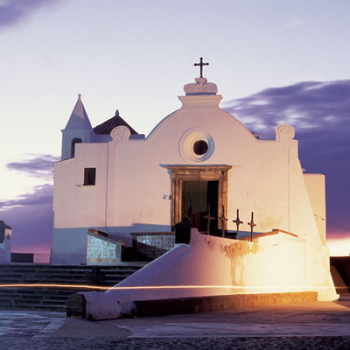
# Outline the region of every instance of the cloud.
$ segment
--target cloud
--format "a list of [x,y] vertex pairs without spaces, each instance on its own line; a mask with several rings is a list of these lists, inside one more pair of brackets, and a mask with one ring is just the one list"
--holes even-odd
[[48,7],[54,5],[63,0],[0,0],[0,27],[15,25],[35,12],[39,9],[43,7]]
[[50,184],[40,186],[36,186],[33,193],[25,194],[16,199],[0,202],[0,210],[8,210],[9,208],[18,207],[40,206],[51,205],[52,207],[53,191],[53,186]]
[[[52,204],[53,206],[53,186],[51,183],[34,187],[33,192],[25,194],[17,198],[0,202],[0,218],[13,228],[12,249],[13,252],[44,252],[48,253],[52,243],[53,213]],[[52,179],[53,163],[60,159],[50,155],[41,155],[28,160],[8,163],[7,168],[14,171],[23,172],[27,175],[43,179],[43,180]]]
[[326,175],[327,195],[327,218],[329,218],[328,231],[338,235],[349,235],[350,231],[344,229],[340,232],[338,227],[332,223],[350,228],[350,109],[350,80],[327,82],[303,82],[289,86],[277,88],[270,88],[244,98],[229,101],[224,103],[223,108],[236,117],[253,132],[259,132],[261,139],[275,139],[274,128],[280,124],[290,124],[296,129],[296,137],[299,141],[299,154],[302,166],[310,173],[322,173]]
[[42,155],[42,156],[28,160],[17,162],[12,162],[7,164],[6,167],[11,170],[15,170],[19,172],[24,172],[31,176],[35,177],[46,178],[51,178],[53,170],[53,164],[59,160],[60,158],[49,155]]
[[43,185],[35,188],[33,193],[24,195],[17,199],[4,202],[0,202],[0,216],[7,224],[11,226],[13,231],[12,242],[12,252],[48,252],[52,244],[53,212],[52,206],[53,190],[53,185]]
[[[271,88],[241,99],[233,100],[229,101],[224,104],[224,109],[230,113],[238,117],[247,127],[261,130],[263,136],[272,137],[271,129],[278,124],[285,123],[293,125],[300,131],[304,129],[317,128],[323,129],[326,127],[337,128],[349,118],[350,104],[350,80],[343,81],[327,82],[304,82],[289,86],[278,88]],[[349,131],[350,126],[345,125]]]

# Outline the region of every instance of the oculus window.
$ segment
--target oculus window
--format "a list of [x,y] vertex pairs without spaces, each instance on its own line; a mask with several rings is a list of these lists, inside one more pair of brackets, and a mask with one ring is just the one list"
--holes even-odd
[[84,168],[84,186],[94,186],[96,182],[96,168]]
[[195,127],[186,131],[181,137],[179,143],[179,152],[184,161],[189,162],[203,162],[210,158],[214,152],[215,146],[214,141],[212,137],[208,132],[204,131],[202,127]]
[[206,141],[200,140],[198,141],[196,141],[193,146],[193,150],[195,154],[200,156],[206,154],[208,150],[208,143]]

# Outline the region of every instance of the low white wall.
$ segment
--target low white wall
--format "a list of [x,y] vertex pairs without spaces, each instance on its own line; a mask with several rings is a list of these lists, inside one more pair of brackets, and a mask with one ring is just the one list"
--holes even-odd
[[51,254],[51,264],[64,264],[75,265],[86,264],[87,254],[87,240],[88,228],[67,229],[53,229],[53,242]]
[[89,232],[87,238],[88,241],[87,246],[87,265],[112,265],[121,264],[122,242],[114,241],[103,236],[95,233]]
[[304,178],[306,187],[309,195],[311,205],[314,213],[315,219],[321,240],[323,244],[326,244],[326,207],[325,176],[321,174],[304,174]]
[[[196,229],[191,229],[191,245],[179,245],[120,283],[115,287],[143,287],[152,286],[165,287],[158,289],[142,289],[110,290],[105,293],[83,293],[87,302],[86,308],[87,318],[98,319],[117,318],[122,314],[131,312],[133,301],[202,296],[206,296],[249,293],[271,293],[313,290],[318,291],[318,285],[310,286],[308,282],[306,255],[306,243],[288,235],[281,234],[259,238],[259,243],[233,240],[199,234]],[[328,284],[329,295],[323,295],[323,300],[333,300],[338,299],[333,285],[330,280]],[[320,275],[325,275],[326,271],[316,271]]]

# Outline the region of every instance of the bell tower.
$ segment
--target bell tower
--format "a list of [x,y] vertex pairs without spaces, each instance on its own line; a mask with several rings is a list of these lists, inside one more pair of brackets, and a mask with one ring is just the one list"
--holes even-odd
[[78,99],[71,115],[66,126],[62,131],[62,143],[61,160],[69,159],[74,157],[75,153],[75,145],[78,143],[84,143],[92,141],[93,130],[87,114],[81,99],[81,95],[79,93]]

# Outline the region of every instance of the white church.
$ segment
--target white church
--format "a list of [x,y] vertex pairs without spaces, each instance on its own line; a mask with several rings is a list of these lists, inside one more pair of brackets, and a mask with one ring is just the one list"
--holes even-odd
[[[216,85],[202,76],[203,65],[201,60],[201,77],[183,87],[185,94],[179,97],[182,104],[181,108],[165,117],[147,137],[140,135],[117,114],[93,129],[80,96],[63,132],[61,161],[54,165],[54,228],[51,263],[56,264],[86,264],[92,261],[91,252],[96,242],[103,241],[106,250],[109,243],[118,242],[130,246],[135,233],[161,233],[173,235],[175,225],[190,216],[192,220],[191,242],[187,247],[192,250],[191,243],[203,240],[213,248],[207,258],[196,258],[194,265],[205,265],[211,253],[220,266],[212,262],[210,266],[227,271],[228,275],[219,281],[215,276],[215,283],[227,283],[239,285],[275,285],[277,280],[283,285],[323,286],[323,299],[335,300],[336,296],[330,274],[325,222],[318,218],[325,218],[325,175],[304,173],[298,158],[298,141],[294,139],[294,129],[288,125],[277,125],[275,140],[261,140],[234,117],[218,106],[222,98]],[[238,228],[240,232],[235,239],[226,238]],[[158,259],[170,259],[171,251]],[[259,274],[253,271],[253,265],[259,268]],[[254,228],[254,235],[245,237]],[[199,276],[196,283],[210,283],[200,280]],[[243,260],[245,269],[240,270]],[[161,283],[166,283],[165,274]],[[282,272],[276,272],[278,265]]]

